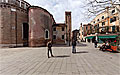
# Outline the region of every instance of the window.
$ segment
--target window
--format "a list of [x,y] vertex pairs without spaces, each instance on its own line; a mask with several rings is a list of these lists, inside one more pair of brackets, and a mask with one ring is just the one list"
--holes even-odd
[[92,29],[92,26],[90,26],[90,29]]
[[105,25],[105,22],[102,22],[102,26]]
[[[3,3],[5,1],[3,0],[2,0]],[[1,1],[0,1],[0,2],[1,2]]]
[[21,7],[24,8],[24,2],[21,2]]
[[4,0],[6,1],[7,4],[8,2],[8,0]]
[[110,23],[115,22],[116,21],[116,17],[114,17],[110,19]]
[[88,28],[89,27],[86,27],[86,31]]
[[53,28],[53,31],[56,31],[56,28]]
[[64,39],[64,35],[62,35],[62,39]]
[[99,29],[99,24],[97,26]]
[[3,0],[2,0],[2,2],[6,2]]
[[114,11],[116,10],[112,10],[112,13],[116,12]]
[[46,28],[45,33],[45,39],[49,39],[49,32]]
[[104,16],[102,16],[102,19],[104,19]]
[[112,26],[112,32],[115,32],[115,26]]
[[64,31],[64,27],[62,27],[62,31]]
[[120,30],[119,31],[119,26],[117,26],[116,30],[117,28],[117,32],[119,32]]
[[56,35],[53,35],[53,39],[56,39]]
[[103,27],[101,31],[105,31],[105,27],[104,29]]
[[99,22],[99,18],[97,21]]
[[17,1],[16,3],[19,7],[20,5],[20,1]]
[[20,5],[21,8],[21,0],[19,5]]
[[26,9],[26,4],[24,4],[24,9]]

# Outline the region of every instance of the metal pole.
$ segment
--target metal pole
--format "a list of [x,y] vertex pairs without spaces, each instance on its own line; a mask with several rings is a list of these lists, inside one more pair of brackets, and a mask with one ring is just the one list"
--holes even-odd
[[16,24],[15,23],[16,27],[16,48],[17,46],[17,10],[16,8],[15,15],[15,22]]

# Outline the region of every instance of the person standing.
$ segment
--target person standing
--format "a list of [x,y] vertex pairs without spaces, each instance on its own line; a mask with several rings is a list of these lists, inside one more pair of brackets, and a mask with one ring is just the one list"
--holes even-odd
[[73,38],[72,43],[72,53],[76,53],[76,42]]
[[48,48],[48,52],[47,55],[48,53],[48,58],[50,58],[49,53],[50,52],[51,53],[51,57],[54,57],[52,53],[52,42],[50,40],[47,44]]
[[97,43],[98,43],[95,39],[94,44],[96,49],[97,47]]

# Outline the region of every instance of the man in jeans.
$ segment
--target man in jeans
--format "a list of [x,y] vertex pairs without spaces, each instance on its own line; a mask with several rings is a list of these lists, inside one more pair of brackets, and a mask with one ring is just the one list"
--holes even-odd
[[97,47],[97,43],[98,43],[95,39],[94,44],[96,49]]
[[50,58],[49,55],[49,51],[51,53],[51,57],[54,57],[52,53],[52,44],[50,40],[47,44],[48,48],[48,58]]
[[73,38],[72,43],[72,53],[76,53],[76,42]]

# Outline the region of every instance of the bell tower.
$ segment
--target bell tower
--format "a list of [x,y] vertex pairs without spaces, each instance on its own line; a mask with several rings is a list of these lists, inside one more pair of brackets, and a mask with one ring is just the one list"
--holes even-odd
[[67,40],[70,46],[71,38],[72,40],[71,35],[71,28],[72,30],[71,26],[72,28],[71,21],[71,12],[70,11],[66,11],[65,14],[65,23],[67,26]]

